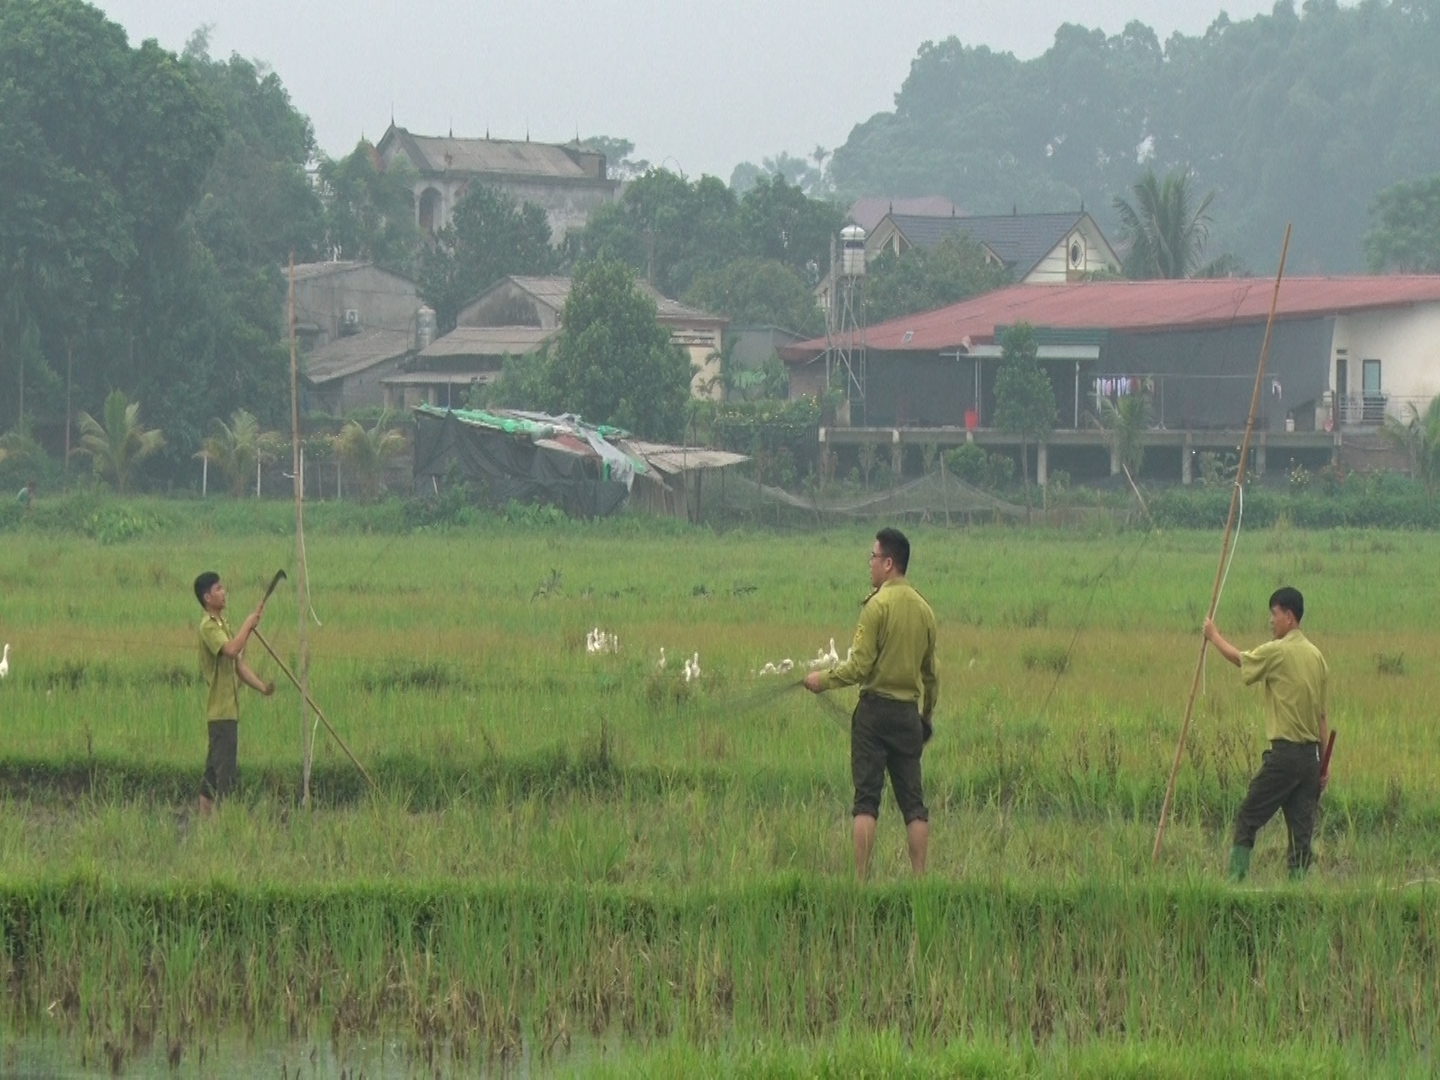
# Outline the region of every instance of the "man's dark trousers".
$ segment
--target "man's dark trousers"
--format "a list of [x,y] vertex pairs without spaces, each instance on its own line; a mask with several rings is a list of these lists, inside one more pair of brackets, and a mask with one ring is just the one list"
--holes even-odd
[[1253,848],[1257,832],[1279,811],[1284,815],[1288,831],[1287,862],[1291,871],[1305,871],[1312,861],[1311,842],[1316,821],[1320,790],[1319,747],[1317,743],[1298,743],[1275,739],[1263,756],[1261,768],[1252,780],[1235,820],[1233,842],[1236,847]]

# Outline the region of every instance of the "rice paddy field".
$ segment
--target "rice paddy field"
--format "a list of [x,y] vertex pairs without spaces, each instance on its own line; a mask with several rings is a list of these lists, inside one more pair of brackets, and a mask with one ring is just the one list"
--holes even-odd
[[[816,699],[793,684],[831,637],[843,656],[866,589],[870,529],[720,533],[631,520],[365,532],[364,515],[317,506],[309,521],[312,695],[378,783],[373,790],[319,728],[310,809],[297,805],[303,725],[298,696],[256,642],[246,660],[279,691],[242,698],[240,792],[206,820],[194,813],[206,742],[191,579],[211,567],[226,579],[237,626],[277,567],[295,568],[284,506],[136,503],[141,535],[114,544],[28,525],[0,535],[0,637],[13,647],[0,694],[0,1073],[41,1075],[348,1076],[518,1075],[691,1076],[1433,1076],[1440,1070],[1440,718],[1438,536],[1269,528],[1243,532],[1217,621],[1243,647],[1268,635],[1266,597],[1282,583],[1306,593],[1305,628],[1332,665],[1331,724],[1340,732],[1310,878],[1288,881],[1280,820],[1262,832],[1248,882],[1224,882],[1230,820],[1263,748],[1260,695],[1212,653],[1159,865],[1150,848],[1194,666],[1219,543],[1213,533],[912,527],[912,576],[940,620],[941,701],[924,764],[931,823],[930,875],[911,881],[900,820],[887,791],[869,883],[854,882],[849,828],[848,693]],[[294,664],[299,600],[287,584],[268,606],[262,632]],[[586,652],[594,628],[616,635],[618,652]],[[798,665],[788,677],[755,674],[787,657]],[[685,683],[680,662],[698,652],[701,677]]]

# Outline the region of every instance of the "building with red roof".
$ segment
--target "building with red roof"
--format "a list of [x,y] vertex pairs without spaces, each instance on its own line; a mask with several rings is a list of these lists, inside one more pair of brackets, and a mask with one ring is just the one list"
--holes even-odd
[[[1244,427],[1274,285],[1271,278],[1082,283],[1047,287],[1013,286],[932,311],[897,318],[865,329],[866,383],[863,401],[851,403],[851,422],[876,428],[941,427],[986,426],[994,412],[993,383],[1004,329],[1022,322],[1033,326],[1057,395],[1057,428],[1086,429],[1103,399],[1144,392],[1157,430],[1229,431]],[[1285,278],[1280,287],[1260,421],[1261,430],[1279,433],[1374,429],[1386,415],[1405,416],[1411,404],[1422,410],[1440,391],[1440,275]],[[826,387],[826,340],[820,337],[781,350],[791,372],[792,397],[815,394]]]

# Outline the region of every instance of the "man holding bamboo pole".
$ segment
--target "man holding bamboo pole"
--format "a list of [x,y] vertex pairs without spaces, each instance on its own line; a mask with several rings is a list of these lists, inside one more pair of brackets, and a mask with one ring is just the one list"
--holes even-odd
[[217,800],[233,791],[237,778],[239,687],[241,681],[268,698],[274,693],[274,685],[259,678],[244,662],[243,652],[250,636],[258,627],[265,604],[264,598],[242,624],[238,633],[233,633],[223,615],[227,600],[226,590],[217,573],[206,570],[195,579],[193,592],[206,614],[199,628],[200,666],[208,689],[206,710],[209,744],[199,803],[202,816],[211,813]]
[[853,837],[857,875],[863,881],[867,875],[885,776],[889,772],[895,799],[905,821],[909,857],[916,877],[925,872],[928,846],[928,811],[923,800],[921,756],[933,730],[932,721],[939,686],[935,663],[936,621],[930,606],[906,580],[910,551],[909,540],[895,528],[884,528],[876,536],[868,561],[872,593],[864,604],[848,658],[827,670],[810,671],[802,684],[814,694],[849,685],[859,685],[860,696],[851,721],[851,760],[855,797],[853,807]]
[[1256,833],[1280,810],[1288,828],[1287,861],[1292,878],[1302,878],[1312,861],[1311,843],[1320,796],[1328,781],[1328,762],[1322,763],[1320,749],[1329,735],[1326,708],[1328,667],[1323,656],[1298,628],[1305,609],[1301,592],[1285,586],[1270,596],[1272,640],[1243,653],[1223,637],[1211,618],[1204,621],[1204,634],[1225,659],[1239,668],[1245,685],[1263,684],[1266,710],[1266,736],[1271,744],[1236,816],[1228,874],[1237,883],[1247,875]]

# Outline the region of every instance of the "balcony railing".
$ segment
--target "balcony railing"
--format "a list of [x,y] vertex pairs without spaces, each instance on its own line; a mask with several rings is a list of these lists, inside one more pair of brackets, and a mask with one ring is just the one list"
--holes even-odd
[[1376,426],[1383,422],[1390,400],[1390,396],[1382,393],[1346,393],[1336,396],[1336,407],[1339,421],[1342,426]]

